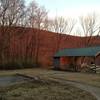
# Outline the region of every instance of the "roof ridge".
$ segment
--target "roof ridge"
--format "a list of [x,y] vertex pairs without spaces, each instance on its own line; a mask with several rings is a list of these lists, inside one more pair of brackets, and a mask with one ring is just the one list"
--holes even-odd
[[61,49],[59,50],[70,49],[78,49],[89,48],[95,48],[100,47],[100,46],[88,46],[90,47],[85,47],[73,48],[67,48]]

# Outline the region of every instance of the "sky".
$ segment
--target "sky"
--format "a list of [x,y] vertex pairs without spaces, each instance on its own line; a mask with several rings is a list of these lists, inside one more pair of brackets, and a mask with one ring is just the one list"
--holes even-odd
[[[93,12],[100,13],[100,0],[35,0],[39,5],[44,6],[47,10],[49,14],[49,17],[61,16],[68,17],[74,17],[74,18],[79,16],[86,15],[90,13],[95,13]],[[26,4],[27,4],[33,0],[26,0]]]

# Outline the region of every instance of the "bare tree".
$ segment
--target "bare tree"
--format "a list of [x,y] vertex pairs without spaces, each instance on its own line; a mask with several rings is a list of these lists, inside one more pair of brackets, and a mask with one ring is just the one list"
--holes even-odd
[[27,19],[28,23],[27,21],[27,26],[34,28],[35,28],[36,20],[37,11],[38,7],[38,4],[33,0],[30,4],[27,9]]
[[[83,43],[81,45],[85,47],[93,46],[95,39],[96,39],[98,38],[94,38],[99,35],[100,31],[100,23],[95,13],[91,13],[93,14],[89,14],[86,16],[82,16],[79,18],[80,26],[81,26],[80,33],[81,36],[84,36],[81,41]],[[81,61],[81,65],[83,65],[85,60],[86,60],[86,57],[82,57]]]
[[91,41],[92,37],[98,35],[99,34],[99,30],[98,32],[100,26],[99,21],[98,23],[97,16],[96,17],[95,13],[91,14],[90,14],[84,17],[85,16],[83,16],[79,18],[81,27],[82,28],[82,32],[83,34],[81,35],[85,36],[85,40],[84,43],[85,41],[85,46],[87,46],[91,45]]
[[76,21],[74,19],[68,18],[65,19],[64,17],[56,17],[55,19],[51,21],[51,25],[52,29],[51,31],[53,31],[57,33],[69,33],[67,34],[71,33],[76,23]]
[[24,0],[0,0],[1,7],[0,16],[1,16],[0,19],[0,24],[3,26],[17,26],[21,24],[21,20],[22,20],[25,14],[25,9],[24,11],[25,5],[24,4]]
[[30,27],[39,29],[43,29],[44,27],[44,23],[47,18],[47,14],[48,14],[45,8],[40,6],[34,1],[32,1],[29,6],[27,10],[29,12],[27,14],[28,18],[27,16],[28,20],[28,23],[29,21],[28,26]]
[[50,26],[51,24],[51,31],[58,33],[57,34],[57,45],[56,49],[57,51],[60,47],[61,37],[62,32],[64,35],[65,33],[70,34],[72,31],[76,23],[77,22],[73,19],[66,18],[66,19],[62,17],[56,17],[55,19],[51,21]]
[[37,31],[36,36],[36,51],[35,49],[36,53],[35,51],[36,57],[36,63],[38,64],[39,51],[40,47],[40,42],[39,38],[41,33],[40,29],[41,29],[45,28],[43,27],[44,25],[44,21],[47,17],[47,12],[45,8],[43,7],[41,7],[37,9],[36,23],[37,26],[35,27],[37,27],[39,31]]
[[[0,44],[0,58],[3,59],[4,59],[5,51],[9,52],[7,50],[10,44],[10,40],[12,36],[14,33],[15,32],[11,32],[10,27],[13,26],[18,26],[22,24],[21,22],[24,16],[24,6],[25,8],[24,4],[24,0],[0,0],[0,33],[1,37],[0,42],[1,46]],[[8,52],[7,54],[9,54]]]
[[36,23],[38,29],[43,29],[44,27],[43,28],[44,24],[45,19],[46,21],[47,15],[48,13],[44,7],[39,7],[37,10]]
[[48,16],[46,16],[43,22],[42,26],[42,30],[44,30],[49,31],[50,29],[50,18],[49,20]]
[[[40,31],[41,33],[40,29],[45,29],[46,26],[44,25],[46,25],[45,22],[47,18],[47,14],[48,14],[45,8],[40,6],[34,1],[32,1],[29,6],[28,9],[28,17],[27,18],[29,23],[28,24],[29,27],[35,28],[38,30],[34,32],[34,29],[33,31],[34,35],[32,39],[31,37],[32,41],[31,39],[32,42],[34,39],[35,44],[34,42],[35,49],[34,47],[35,51],[34,49],[35,53],[34,52],[36,63],[38,63],[39,48],[41,47],[39,46],[40,42],[39,39],[40,35]],[[32,45],[31,43],[30,45]]]

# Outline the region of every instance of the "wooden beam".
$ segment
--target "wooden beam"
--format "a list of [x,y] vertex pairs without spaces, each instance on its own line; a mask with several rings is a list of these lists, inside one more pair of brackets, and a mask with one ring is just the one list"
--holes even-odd
[[95,61],[96,57],[94,55],[94,60],[95,72],[96,74],[96,62]]

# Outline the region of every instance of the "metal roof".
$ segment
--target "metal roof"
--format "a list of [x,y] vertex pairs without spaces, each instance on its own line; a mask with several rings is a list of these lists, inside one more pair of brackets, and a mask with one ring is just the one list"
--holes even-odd
[[69,48],[61,50],[60,50],[57,52],[56,53],[54,56],[55,57],[70,56],[96,56],[96,54],[100,52],[100,46],[96,46],[98,47],[94,47],[80,48]]

